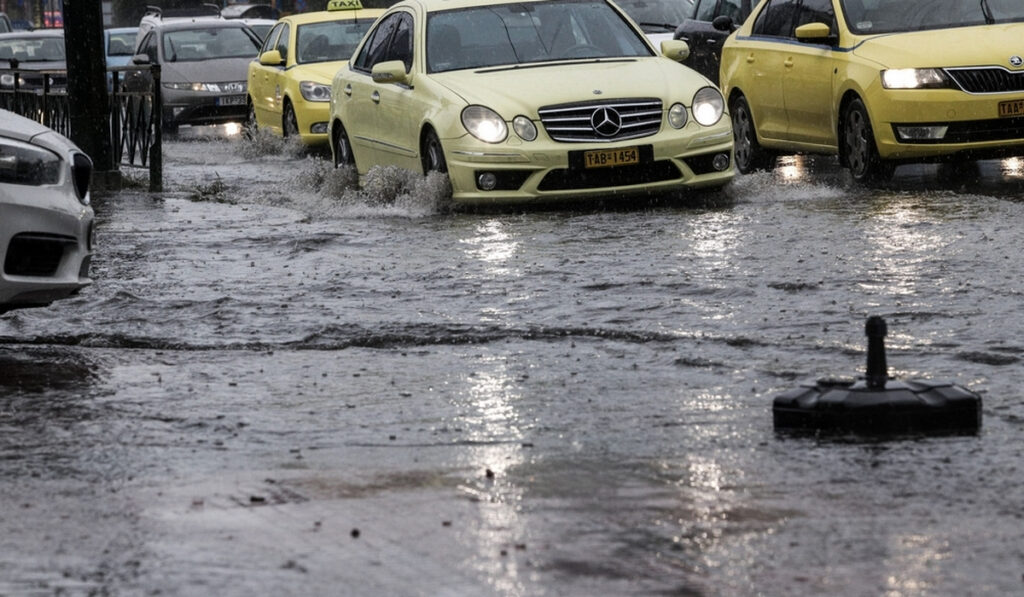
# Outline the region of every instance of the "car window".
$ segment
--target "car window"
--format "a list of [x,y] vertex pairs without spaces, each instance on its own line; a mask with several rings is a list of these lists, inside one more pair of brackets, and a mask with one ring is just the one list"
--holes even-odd
[[752,34],[779,37],[793,37],[794,19],[799,9],[798,0],[769,0],[755,20]]
[[597,0],[558,0],[549,2],[484,6],[436,12],[427,17],[427,72],[441,72],[458,69],[500,66],[539,61],[650,56],[651,51],[643,39],[621,16],[605,2]]
[[949,28],[981,25],[990,22],[994,24],[1024,21],[1024,2],[1018,0],[840,0],[847,23],[853,33],[869,34]]
[[[716,16],[727,16],[733,19],[734,22],[738,24],[743,22],[750,12],[750,0],[721,0],[720,6]],[[830,0],[823,0],[829,3]]]
[[719,0],[699,0],[699,4],[697,5],[694,18],[697,20],[710,22],[715,18],[717,5]]
[[807,24],[816,22],[829,25],[830,31],[835,32],[836,28],[834,25],[834,12],[831,0],[803,0],[797,16],[794,28]]
[[307,24],[298,26],[296,30],[296,63],[305,63],[344,60],[349,59],[360,41],[372,24],[373,20],[363,19],[359,21],[331,21]]
[[163,38],[163,52],[168,62],[186,62],[225,58],[241,58],[255,56],[258,52],[258,40],[247,29],[239,27],[210,28],[175,30],[165,32]]
[[398,28],[404,13],[398,12],[385,17],[372,32],[371,36],[363,46],[354,66],[359,70],[370,71],[374,65],[384,60],[387,52],[390,39]]
[[153,32],[149,32],[142,41],[140,46],[139,53],[147,55],[151,63],[155,65],[158,61],[157,46],[157,35]]
[[275,47],[276,50],[280,53],[281,59],[287,61],[288,57],[288,50],[290,34],[290,27],[288,24],[284,24],[281,31]]
[[617,0],[616,4],[622,8],[640,27],[651,26],[670,26],[674,27],[692,15],[692,5],[681,0]]
[[111,33],[108,40],[107,54],[110,56],[131,56],[134,49],[136,32],[125,32],[123,33]]
[[278,36],[285,25],[281,23],[274,26],[270,32],[265,38],[262,46],[260,50],[261,54],[274,49]]
[[64,39],[60,37],[37,38],[23,38],[7,39],[0,41],[0,59],[15,59],[21,62],[37,62],[60,61],[65,59]]

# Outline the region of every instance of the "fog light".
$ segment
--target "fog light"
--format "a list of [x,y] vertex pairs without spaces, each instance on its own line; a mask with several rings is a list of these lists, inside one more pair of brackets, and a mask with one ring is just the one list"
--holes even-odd
[[729,167],[730,163],[730,158],[728,153],[719,153],[714,156],[712,163],[713,168],[717,171],[724,171]]
[[311,127],[311,134],[326,134],[328,131],[328,122],[316,122]]
[[944,138],[948,129],[947,125],[938,125],[934,126],[896,126],[897,135],[903,140],[907,141],[930,140],[940,140]]
[[477,175],[477,185],[479,189],[486,191],[493,190],[497,185],[497,178],[495,174],[490,172],[484,172]]

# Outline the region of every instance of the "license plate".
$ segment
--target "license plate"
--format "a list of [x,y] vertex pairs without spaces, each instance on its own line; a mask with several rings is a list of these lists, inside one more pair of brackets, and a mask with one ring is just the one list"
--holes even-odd
[[244,105],[246,102],[246,95],[233,95],[231,96],[222,96],[217,98],[217,104],[221,106],[233,106]]
[[1000,102],[998,105],[998,113],[1000,117],[1007,117],[1024,116],[1024,99],[1020,100],[1015,100]]
[[610,167],[635,164],[640,162],[639,147],[628,147],[626,148],[586,151],[583,155],[585,168],[591,168]]

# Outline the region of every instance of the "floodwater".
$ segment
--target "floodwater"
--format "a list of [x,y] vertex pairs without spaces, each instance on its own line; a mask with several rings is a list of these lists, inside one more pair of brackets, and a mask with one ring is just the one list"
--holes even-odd
[[[609,206],[484,213],[450,211],[443,180],[382,170],[359,191],[350,175],[286,144],[184,136],[165,147],[166,193],[148,194],[144,185],[95,199],[99,223],[93,287],[48,308],[8,313],[0,325],[0,595],[266,595],[585,596],[653,595],[920,596],[1021,594],[1024,590],[1024,442],[1024,333],[1021,234],[1024,161],[983,161],[977,168],[901,167],[892,186],[872,191],[851,185],[830,159],[786,158],[770,173],[738,177],[723,194],[616,209]],[[805,380],[864,372],[865,318],[886,317],[891,374],[953,381],[983,395],[983,426],[977,435],[921,437],[794,437],[774,432],[771,398]]]

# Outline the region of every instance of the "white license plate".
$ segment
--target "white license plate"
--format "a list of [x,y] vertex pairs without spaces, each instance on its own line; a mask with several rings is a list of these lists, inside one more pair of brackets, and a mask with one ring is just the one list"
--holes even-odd
[[246,102],[246,95],[233,95],[231,96],[222,96],[217,99],[217,105],[224,106],[233,106],[244,105]]

